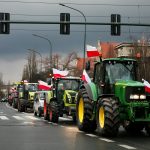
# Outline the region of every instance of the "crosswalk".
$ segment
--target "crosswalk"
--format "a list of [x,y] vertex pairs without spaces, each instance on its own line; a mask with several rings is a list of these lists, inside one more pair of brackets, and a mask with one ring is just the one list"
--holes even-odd
[[19,121],[24,120],[41,120],[41,118],[37,118],[33,116],[18,116],[16,115],[12,116],[8,116],[0,115],[0,120],[11,120],[12,119],[21,120]]
[[[43,120],[43,117],[39,118],[36,117],[31,115],[23,115],[25,116],[16,115],[10,116],[6,115],[2,115],[1,113],[0,117],[0,121],[3,120],[7,121],[8,120],[14,119],[22,121],[29,120],[35,120],[33,121]],[[72,119],[71,118],[59,117],[59,120],[64,121],[72,121]]]

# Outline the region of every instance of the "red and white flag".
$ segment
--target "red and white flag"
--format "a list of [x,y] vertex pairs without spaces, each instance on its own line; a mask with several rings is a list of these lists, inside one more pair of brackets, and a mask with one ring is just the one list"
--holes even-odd
[[54,78],[58,78],[67,76],[69,72],[70,71],[61,71],[57,69],[53,68],[53,74]]
[[150,83],[147,81],[143,79],[142,78],[143,83],[145,86],[145,91],[149,93],[150,93]]
[[45,82],[40,80],[38,82],[38,89],[41,90],[50,90],[51,88],[52,87]]
[[91,81],[91,80],[86,71],[84,70],[83,69],[82,80],[86,83],[90,83]]
[[89,45],[87,45],[87,51],[86,49],[87,55],[87,57],[93,57],[100,56],[100,54],[97,48],[95,47],[93,47]]

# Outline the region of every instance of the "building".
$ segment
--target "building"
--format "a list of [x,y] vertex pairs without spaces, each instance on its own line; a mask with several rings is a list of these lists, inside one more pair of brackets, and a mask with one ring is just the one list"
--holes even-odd
[[139,42],[135,43],[122,43],[118,44],[115,48],[116,56],[119,57],[150,57],[150,44],[148,43],[144,43]]
[[120,43],[114,42],[98,42],[98,48],[97,46],[98,50],[101,50],[102,54],[102,58],[110,58],[115,57],[115,50],[114,52],[115,47]]

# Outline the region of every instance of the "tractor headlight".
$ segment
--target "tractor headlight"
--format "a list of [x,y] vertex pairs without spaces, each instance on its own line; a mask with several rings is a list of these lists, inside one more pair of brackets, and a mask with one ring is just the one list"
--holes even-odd
[[139,99],[139,95],[136,94],[132,95],[134,94],[130,95],[130,99]]
[[132,94],[130,95],[130,99],[135,99],[135,100],[139,99],[144,100],[142,99],[146,99],[146,95],[142,95]]
[[140,95],[140,99],[146,99],[146,95]]

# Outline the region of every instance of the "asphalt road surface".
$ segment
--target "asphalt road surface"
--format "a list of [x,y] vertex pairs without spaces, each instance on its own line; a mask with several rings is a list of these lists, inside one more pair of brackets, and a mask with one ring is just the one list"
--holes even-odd
[[125,132],[122,128],[120,128],[119,135],[114,138],[106,138],[99,136],[95,133],[85,133],[78,130],[76,126],[72,121],[72,119],[64,117],[61,117],[58,124],[54,124],[50,122],[46,121],[42,118],[34,117],[33,113],[21,113],[11,107],[6,103],[0,103],[0,149],[3,150],[150,150],[150,137],[147,136],[144,131],[138,135],[130,135]]

